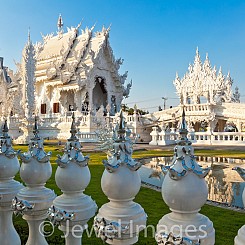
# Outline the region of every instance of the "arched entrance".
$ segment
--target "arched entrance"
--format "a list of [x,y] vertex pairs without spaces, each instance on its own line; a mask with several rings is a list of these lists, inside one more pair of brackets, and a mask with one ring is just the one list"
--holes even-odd
[[106,107],[108,102],[107,99],[107,91],[106,86],[105,79],[99,76],[95,78],[95,85],[93,89],[92,99],[93,107],[97,112],[101,107],[102,105],[105,109]]

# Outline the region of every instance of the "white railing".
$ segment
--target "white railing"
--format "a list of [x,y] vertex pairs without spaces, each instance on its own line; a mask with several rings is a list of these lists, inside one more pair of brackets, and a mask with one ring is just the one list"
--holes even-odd
[[204,111],[210,111],[210,105],[208,104],[189,104],[185,105],[185,110],[188,111],[194,112],[195,111],[199,111],[197,112]]
[[244,145],[245,143],[245,133],[237,132],[215,132],[209,133],[211,132],[197,132],[193,133],[189,133],[189,139],[195,144],[200,144],[217,145],[221,145],[219,144],[226,145]]
[[[245,133],[237,132],[189,132],[188,137],[188,138],[193,144],[198,145],[245,145]],[[158,132],[154,126],[151,134],[152,138],[151,145],[170,145],[175,143],[175,142],[178,138],[178,133],[174,132],[166,132],[164,131]]]
[[77,138],[78,137],[80,142],[97,142],[98,140],[97,134],[92,132],[80,132],[77,134]]
[[19,117],[17,117],[11,116],[10,119],[10,123],[19,123],[20,120]]

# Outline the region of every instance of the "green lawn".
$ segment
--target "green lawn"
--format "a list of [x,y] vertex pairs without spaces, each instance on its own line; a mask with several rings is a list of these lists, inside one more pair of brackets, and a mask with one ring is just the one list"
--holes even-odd
[[[239,228],[245,224],[245,218],[244,213],[241,213],[207,205],[205,205],[200,212],[207,216],[213,221],[216,232],[216,245],[230,245],[234,244],[233,240],[236,235]],[[170,212],[167,206],[162,199],[161,193],[142,187],[135,199],[145,210],[148,216],[147,224],[156,225],[162,216]],[[100,152],[88,153],[84,152],[84,155],[90,155],[90,161],[89,166],[91,173],[91,181],[85,192],[87,194],[91,196],[96,202],[99,207],[108,201],[106,197],[101,190],[100,181],[104,168],[101,161],[106,158],[105,154]],[[45,151],[52,151],[53,153],[51,160],[53,171],[52,177],[50,179],[47,183],[47,187],[53,189],[58,196],[62,193],[57,187],[55,183],[54,176],[56,168],[55,159],[57,154],[62,154],[60,146],[45,146]],[[14,217],[14,223],[16,228],[21,237],[23,245],[28,236],[28,230],[26,222],[20,217]],[[172,155],[172,151],[134,151],[134,157],[138,158],[154,156],[159,156]],[[65,244],[64,240],[59,237],[63,234],[56,228],[55,232],[52,236],[47,238],[48,244]],[[144,232],[141,232],[138,244],[156,244],[151,231],[149,229],[147,238],[144,238]],[[90,239],[84,232],[83,239],[83,244],[104,244],[101,240],[93,235]],[[202,155],[207,154],[211,155],[227,156],[228,152],[212,152],[211,154],[208,152],[201,151],[196,154]],[[27,146],[15,146],[15,149],[27,150]],[[239,152],[239,157],[245,157],[244,153]],[[229,153],[231,157],[234,157],[236,153]],[[90,229],[92,225],[92,219],[89,223]],[[15,179],[20,180],[18,174]]]

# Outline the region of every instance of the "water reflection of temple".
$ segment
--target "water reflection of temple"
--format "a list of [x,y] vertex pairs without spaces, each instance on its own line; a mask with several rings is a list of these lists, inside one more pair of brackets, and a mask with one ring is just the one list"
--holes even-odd
[[[206,179],[209,191],[208,198],[209,200],[224,204],[237,206],[239,207],[243,207],[241,195],[245,184],[242,179],[237,172],[232,170],[232,167],[237,166],[245,167],[245,159],[238,159],[222,157],[215,157],[197,156],[197,162],[204,167],[211,167],[211,170]],[[145,159],[145,163],[144,167],[149,169],[148,173],[144,172],[141,173],[142,180],[147,183],[147,177],[149,181],[149,179],[156,178],[154,182],[158,187],[161,186],[163,178],[160,178],[161,174],[161,165],[169,165],[173,162],[171,157],[156,157],[149,159]],[[150,181],[152,185],[152,180]]]

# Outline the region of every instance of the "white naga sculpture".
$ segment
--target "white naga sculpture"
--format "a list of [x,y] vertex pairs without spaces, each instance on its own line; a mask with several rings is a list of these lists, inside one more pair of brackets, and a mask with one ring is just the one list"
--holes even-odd
[[208,173],[210,169],[203,169],[196,163],[193,148],[190,141],[187,138],[187,127],[185,119],[185,114],[183,109],[182,120],[179,132],[180,134],[180,138],[174,149],[174,156],[172,165],[163,168],[165,175],[162,186],[162,195],[165,202],[170,208],[172,212],[163,216],[157,226],[156,240],[158,244],[174,244],[199,245],[197,244],[206,245],[214,245],[215,241],[215,231],[213,227],[213,223],[205,216],[199,213],[200,208],[205,204],[208,194],[208,190],[206,182],[204,178]]
[[[102,206],[94,220],[94,228],[100,238],[108,244],[127,245],[136,243],[138,240],[138,233],[143,230],[146,224],[146,215],[142,207],[133,201],[134,198],[140,189],[141,181],[139,174],[137,170],[141,167],[141,163],[135,162],[132,158],[132,143],[129,138],[131,131],[125,129],[123,114],[121,110],[120,117],[120,121],[114,130],[112,138],[107,137],[102,146],[103,149],[108,148],[108,160],[103,161],[105,168],[101,181],[101,186],[103,191],[110,201]],[[105,133],[105,137],[109,136]]]

